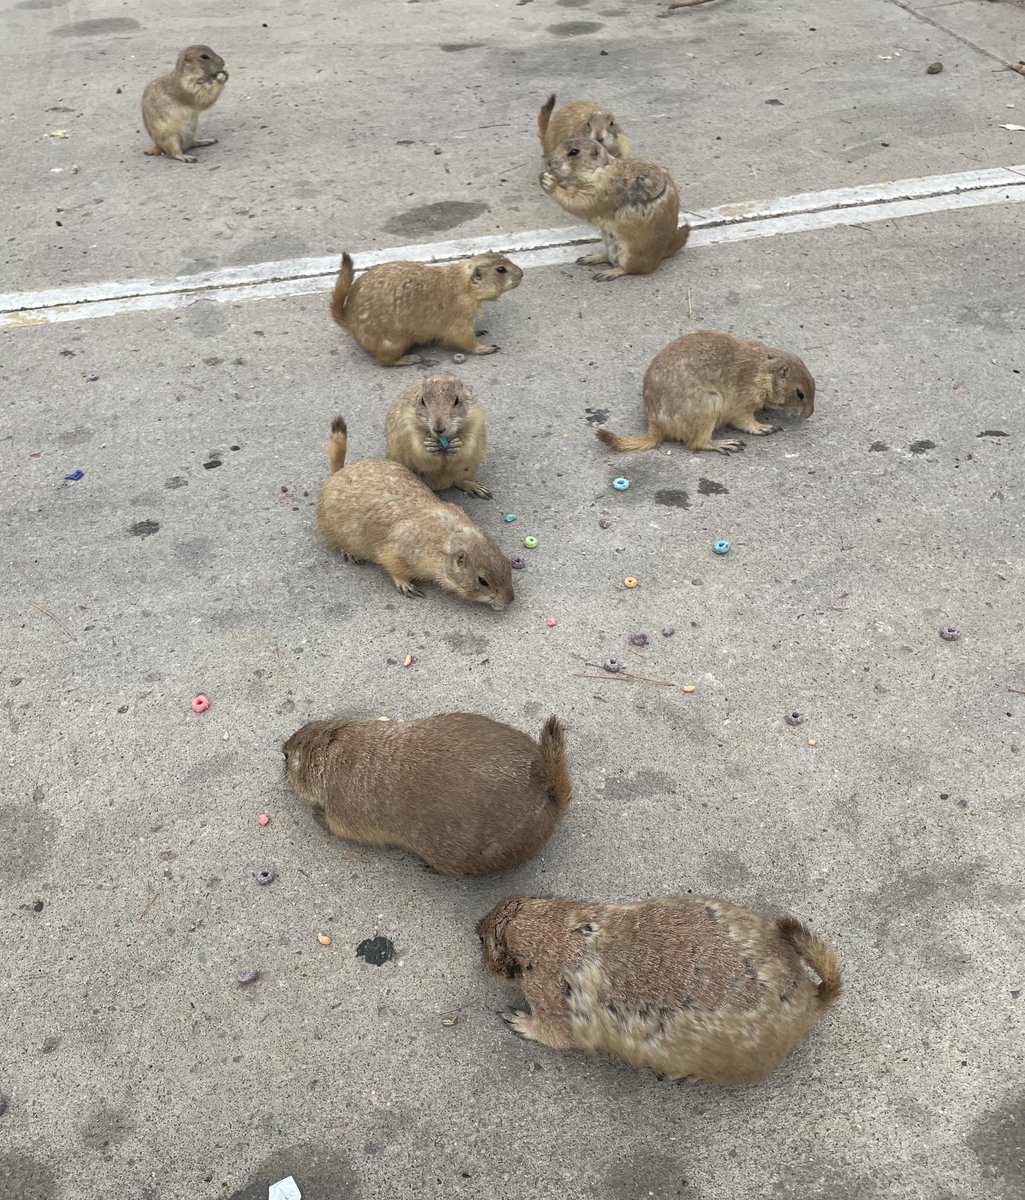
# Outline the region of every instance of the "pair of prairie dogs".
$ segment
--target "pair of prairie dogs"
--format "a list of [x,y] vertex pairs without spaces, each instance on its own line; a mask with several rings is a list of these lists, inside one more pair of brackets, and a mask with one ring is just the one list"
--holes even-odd
[[[519,984],[531,1009],[505,1014],[515,1033],[550,1047],[604,1053],[671,1078],[695,1077],[718,1084],[755,1084],[774,1070],[840,997],[843,979],[835,954],[795,918],[772,919],[720,899],[690,895],[613,906],[571,899],[506,898],[478,923],[485,966]],[[484,876],[520,867],[541,851],[567,812],[573,794],[562,722],[549,716],[536,742],[523,732],[475,713],[449,713],[407,723],[343,720],[309,722],[289,738],[283,746],[289,783],[333,835],[367,845],[400,848],[419,855],[432,871],[449,876]],[[816,986],[804,968],[808,965],[821,980]]]

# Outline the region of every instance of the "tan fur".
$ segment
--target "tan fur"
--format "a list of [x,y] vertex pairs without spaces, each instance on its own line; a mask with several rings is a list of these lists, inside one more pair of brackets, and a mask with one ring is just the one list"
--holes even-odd
[[372,267],[356,281],[352,258],[345,252],[330,304],[333,320],[350,333],[360,346],[374,355],[382,366],[412,365],[423,361],[422,356],[405,353],[414,345],[439,342],[455,350],[480,355],[495,353],[500,347],[479,343],[475,322],[480,306],[519,286],[523,271],[500,253],[486,253],[449,266],[429,267],[413,262],[394,262]]
[[538,117],[538,130],[545,157],[553,153],[563,141],[573,138],[590,138],[601,143],[613,158],[628,158],[631,152],[631,143],[619,127],[612,113],[593,101],[578,101],[565,105],[553,114],[556,98],[553,93],[540,110]]
[[758,342],[715,331],[699,331],[676,338],[655,357],[644,376],[643,394],[649,430],[646,437],[625,437],[600,427],[595,433],[603,443],[618,451],[655,449],[665,441],[680,441],[692,451],[713,450],[727,454],[743,445],[736,439],[714,439],[714,432],[726,425],[759,437],[780,431],[781,426],[759,423],[756,414],[764,408],[810,417],[814,410],[815,382],[801,358]]
[[323,541],[356,563],[371,561],[381,566],[405,596],[420,596],[415,580],[434,582],[468,602],[490,604],[499,611],[514,600],[510,561],[458,506],[440,501],[431,489],[402,464],[384,460],[366,460],[345,468],[347,432],[344,420],[339,416],[333,423],[328,455],[333,473],[322,487],[316,524]]
[[433,870],[446,875],[487,875],[513,869],[537,855],[550,838],[570,803],[570,782],[561,723],[553,715],[544,725],[539,746],[525,733],[477,714],[453,713],[406,723],[335,720],[309,723],[284,744],[289,781],[300,797],[321,810],[326,827],[337,836],[367,845],[397,847],[419,855]]
[[651,274],[664,259],[674,256],[687,241],[690,226],[679,227],[679,194],[670,174],[657,164],[637,159],[616,160],[598,142],[585,138],[574,138],[563,142],[546,158],[546,170],[540,175],[541,188],[569,213],[601,228],[607,252],[578,258],[577,262],[588,266],[608,261],[611,269],[597,273],[594,279],[605,282],[628,274]]
[[152,156],[165,155],[178,161],[192,163],[198,160],[185,152],[192,148],[216,144],[217,139],[198,139],[196,135],[199,114],[212,106],[220,96],[228,78],[223,59],[208,46],[198,45],[185,48],[180,53],[173,71],[151,81],[144,90],[142,101],[143,122],[154,143],[146,153]]
[[[489,498],[492,493],[474,478],[486,455],[486,425],[484,413],[467,387],[453,374],[436,374],[422,380],[404,390],[395,400],[386,418],[386,457],[407,467],[432,488],[438,490],[454,486],[474,496]],[[444,448],[438,438],[442,438],[449,444]]]
[[[772,1072],[828,1010],[843,990],[840,969],[833,952],[792,917],[778,922],[723,900],[697,896],[662,898],[621,905],[602,905],[567,899],[538,899],[516,896],[502,902],[477,924],[485,962],[491,970],[515,979],[533,1009],[506,1017],[518,1034],[551,1047],[606,1054],[672,1078],[696,1077],[711,1083],[743,1085],[758,1082]],[[818,988],[802,966],[805,961],[822,977]]]

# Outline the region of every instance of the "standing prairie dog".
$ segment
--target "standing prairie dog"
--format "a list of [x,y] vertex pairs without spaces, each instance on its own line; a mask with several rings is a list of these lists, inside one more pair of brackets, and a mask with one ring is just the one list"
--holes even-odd
[[637,159],[615,160],[599,142],[586,138],[572,138],[560,144],[546,159],[546,168],[540,177],[541,188],[571,214],[601,228],[607,252],[584,256],[576,260],[581,265],[611,264],[611,268],[593,275],[597,281],[607,281],[629,274],[651,274],[663,260],[676,254],[687,242],[690,226],[679,227],[679,193],[669,173],[657,164]]
[[538,130],[545,157],[553,153],[560,144],[570,138],[590,138],[602,144],[613,158],[628,158],[631,151],[631,143],[619,127],[611,112],[593,101],[578,101],[565,105],[553,114],[556,98],[553,93],[539,111],[538,120]]
[[326,543],[356,563],[372,561],[384,568],[403,595],[414,597],[422,595],[415,585],[416,579],[434,582],[468,602],[489,604],[498,612],[514,600],[510,561],[457,505],[443,502],[403,464],[384,460],[366,460],[345,468],[347,433],[345,421],[339,416],[333,422],[328,454],[333,473],[321,489],[317,521],[318,532]]
[[374,355],[382,366],[414,365],[423,361],[422,356],[405,353],[412,346],[437,341],[458,351],[482,355],[498,352],[499,346],[479,343],[475,320],[480,306],[519,286],[523,271],[500,253],[487,253],[444,267],[429,267],[413,262],[393,262],[372,267],[355,282],[353,259],[345,252],[331,300],[331,313],[335,322],[350,333],[360,346]]
[[571,781],[566,761],[562,723],[554,715],[545,722],[538,742],[512,727],[473,713],[450,713],[407,723],[339,720],[311,722],[284,743],[288,779],[300,797],[312,804],[332,834],[370,846],[395,847],[417,854],[439,874],[483,876],[512,869],[540,853],[564,815],[571,800]]
[[[672,897],[615,905],[514,896],[498,904],[477,926],[485,963],[494,972],[516,980],[533,1011],[513,1011],[505,1018],[520,1036],[554,1048],[607,1054],[674,1079],[694,1077],[711,1083],[741,1085],[759,1082],[774,1070],[842,994],[842,976],[835,954],[793,917],[776,921],[726,901],[698,896]],[[803,968],[807,963],[822,981],[816,986]]]
[[438,490],[454,486],[474,496],[490,498],[491,492],[474,478],[486,454],[486,425],[484,413],[466,386],[453,374],[436,374],[422,380],[404,390],[393,403],[386,419],[386,457],[407,467],[432,488]]
[[644,437],[622,437],[602,427],[596,430],[599,440],[618,451],[655,449],[667,440],[681,442],[693,451],[712,450],[728,454],[742,445],[737,439],[715,439],[714,432],[726,425],[757,436],[775,433],[782,427],[758,422],[756,414],[764,408],[810,417],[814,410],[815,382],[803,361],[796,355],[772,348],[760,342],[714,331],[699,331],[681,336],[662,350],[649,365],[644,378],[643,393],[649,433]]
[[216,144],[217,138],[197,139],[196,134],[199,114],[212,106],[220,96],[228,78],[223,59],[207,45],[188,46],[180,52],[174,70],[151,81],[144,90],[142,101],[143,124],[155,143],[146,153],[152,156],[165,155],[178,161],[193,163],[197,159],[185,153],[191,148]]

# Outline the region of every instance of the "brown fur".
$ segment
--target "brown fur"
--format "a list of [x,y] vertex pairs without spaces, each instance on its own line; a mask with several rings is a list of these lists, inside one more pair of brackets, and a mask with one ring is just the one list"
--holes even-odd
[[[387,459],[404,464],[435,491],[454,486],[474,496],[489,498],[492,493],[474,478],[486,454],[486,425],[484,413],[467,387],[453,374],[436,374],[422,380],[404,390],[393,403],[386,420]],[[449,443],[446,449],[438,439],[443,438]]]
[[407,723],[335,720],[309,723],[284,744],[289,781],[300,797],[322,810],[327,828],[337,836],[367,845],[397,847],[419,855],[433,870],[446,875],[488,875],[513,869],[540,853],[566,812],[572,795],[561,722],[554,715],[545,722],[538,745],[525,733],[477,714],[453,713]]
[[[698,896],[661,898],[620,905],[604,905],[565,899],[538,899],[516,896],[503,901],[477,924],[485,962],[492,971],[516,979],[533,1011],[512,1013],[507,1019],[518,1034],[553,1048],[605,1053],[672,1078],[694,1077],[718,1084],[752,1084],[772,1073],[843,992],[841,972],[834,953],[793,917],[775,921],[726,901]],[[821,977],[817,988],[803,967],[805,962]]]
[[405,353],[413,346],[437,341],[457,351],[482,355],[498,352],[499,346],[479,343],[475,322],[480,306],[519,286],[523,270],[498,253],[483,254],[449,266],[429,267],[413,262],[393,262],[372,267],[356,281],[352,258],[345,252],[332,296],[331,311],[334,321],[349,332],[361,347],[373,354],[382,366],[412,365],[423,361],[422,356]]
[[220,96],[228,78],[223,59],[208,46],[197,45],[185,48],[180,53],[173,71],[151,81],[144,90],[142,102],[143,122],[155,145],[145,153],[152,156],[165,155],[175,160],[190,163],[197,162],[196,158],[185,153],[191,148],[215,145],[218,139],[197,139],[196,134],[199,114],[212,106]]
[[679,227],[679,195],[675,183],[665,169],[653,163],[637,159],[615,160],[598,142],[584,137],[566,140],[546,159],[546,169],[540,177],[542,189],[569,213],[601,228],[607,252],[580,257],[577,262],[588,266],[608,261],[611,269],[597,273],[594,279],[605,282],[627,274],[651,274],[664,259],[674,256],[686,243],[690,226]]
[[561,143],[571,138],[589,138],[601,143],[613,158],[628,158],[631,152],[631,143],[619,127],[612,113],[593,101],[578,101],[565,105],[552,115],[557,97],[553,93],[540,110],[538,117],[538,130],[545,157],[553,153]]
[[355,562],[373,561],[383,567],[403,595],[420,596],[415,580],[433,582],[470,603],[488,603],[498,611],[514,601],[510,561],[458,506],[438,500],[433,491],[402,464],[384,460],[366,460],[345,468],[347,429],[341,416],[333,422],[328,454],[333,473],[322,488],[316,525],[323,541]]
[[713,331],[699,331],[676,338],[655,357],[645,374],[643,392],[649,432],[646,437],[625,437],[600,427],[595,433],[603,443],[618,451],[655,449],[667,440],[681,442],[693,451],[712,450],[727,454],[743,445],[737,439],[714,439],[714,432],[726,425],[759,437],[780,431],[781,426],[759,423],[756,414],[764,408],[808,417],[814,412],[815,382],[802,360],[792,353],[776,350],[760,342]]

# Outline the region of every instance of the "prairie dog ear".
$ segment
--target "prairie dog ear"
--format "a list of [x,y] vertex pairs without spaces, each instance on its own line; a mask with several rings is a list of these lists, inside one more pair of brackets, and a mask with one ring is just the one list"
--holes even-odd
[[778,379],[785,379],[788,377],[790,370],[790,366],[788,363],[784,363],[778,370],[776,374]]
[[585,940],[591,940],[598,934],[598,926],[590,921],[585,921],[574,925],[570,928],[572,933],[580,933]]

